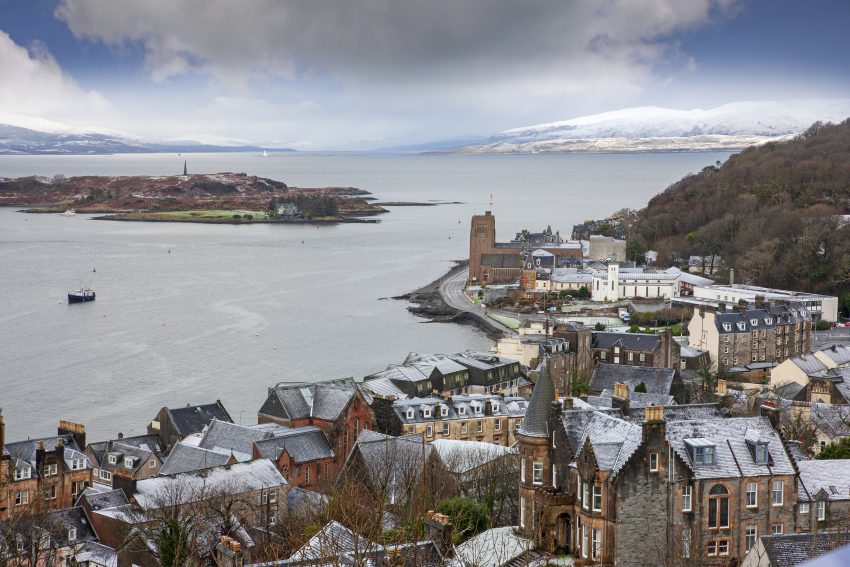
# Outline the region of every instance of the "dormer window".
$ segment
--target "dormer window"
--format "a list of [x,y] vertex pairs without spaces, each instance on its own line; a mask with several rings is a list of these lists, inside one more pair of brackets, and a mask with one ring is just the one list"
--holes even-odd
[[461,415],[465,415],[466,413],[466,407],[464,406],[460,406],[459,410],[459,414]]
[[132,458],[128,457],[127,456],[124,460],[124,466],[129,469],[132,469],[134,465],[133,460]]
[[430,408],[425,408],[423,411],[424,417],[426,418],[430,418],[432,415],[432,409]]
[[492,410],[494,413],[499,412],[499,404],[497,403],[493,403],[492,406]]
[[764,441],[753,440],[747,439],[747,443],[750,450],[757,465],[769,465],[769,459],[768,442]]
[[78,458],[72,460],[71,467],[72,470],[81,470],[85,469],[85,466],[86,462],[85,458]]
[[704,438],[685,439],[685,443],[689,450],[693,464],[696,466],[708,466],[716,464],[715,444],[709,440]]
[[758,326],[758,319],[752,319],[750,320],[751,326],[755,327]]
[[408,409],[406,413],[407,420],[408,419],[413,419],[414,417],[414,410],[412,409]]
[[738,322],[737,325],[738,330],[742,331],[746,330],[746,324],[743,322]]
[[729,323],[723,323],[723,330],[726,331],[731,331],[731,324]]
[[67,533],[69,542],[70,541],[75,541],[77,538],[77,532],[76,528],[69,528]]
[[108,463],[111,464],[117,464],[117,455],[109,455],[108,458]]
[[765,322],[767,325],[771,325],[773,322],[772,318],[767,318],[766,317]]
[[14,476],[15,480],[22,480],[31,478],[31,467],[25,466],[20,468],[16,468]]
[[441,406],[440,411],[441,418],[442,417],[446,417],[448,414],[448,408],[445,406]]

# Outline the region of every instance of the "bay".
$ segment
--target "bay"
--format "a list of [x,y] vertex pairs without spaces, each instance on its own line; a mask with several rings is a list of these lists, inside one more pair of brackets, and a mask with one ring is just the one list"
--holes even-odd
[[[405,302],[382,299],[407,292],[442,276],[453,260],[467,257],[470,215],[492,209],[501,240],[524,228],[538,230],[549,224],[568,238],[573,224],[627,207],[641,208],[648,199],[682,176],[729,156],[725,153],[684,153],[680,154],[613,154],[545,156],[402,156],[330,154],[284,154],[262,157],[251,154],[150,154],[102,156],[0,156],[0,177],[39,175],[161,175],[182,173],[184,160],[190,173],[239,172],[273,178],[299,187],[356,186],[385,201],[459,201],[463,204],[422,207],[395,207],[376,224],[321,226],[164,224],[92,221],[87,214],[68,217],[17,213],[14,208],[0,208],[0,400],[10,440],[51,434],[60,418],[85,423],[91,440],[142,433],[160,407],[221,400],[236,422],[253,423],[268,388],[279,381],[363,376],[402,361],[409,351],[446,352],[489,349],[491,342],[473,327],[427,323],[407,313]],[[96,303],[68,306],[64,294],[81,283],[89,284],[99,294]]]

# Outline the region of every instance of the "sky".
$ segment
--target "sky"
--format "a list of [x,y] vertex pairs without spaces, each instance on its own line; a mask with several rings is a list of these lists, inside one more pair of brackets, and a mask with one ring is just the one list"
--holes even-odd
[[506,129],[647,104],[681,109],[706,108],[746,100],[827,99],[846,97],[850,83],[850,3],[845,0],[351,0],[0,0],[0,114],[24,115],[84,127],[123,132],[152,141],[189,139],[212,143],[248,143],[305,150],[368,149],[450,139],[475,139]]

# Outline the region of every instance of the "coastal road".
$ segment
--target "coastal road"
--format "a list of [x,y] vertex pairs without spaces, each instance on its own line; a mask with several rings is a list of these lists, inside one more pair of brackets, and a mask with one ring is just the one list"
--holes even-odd
[[[467,298],[464,289],[465,283],[468,277],[468,269],[465,269],[441,282],[439,289],[443,300],[450,306],[459,310],[476,314],[480,316],[484,317],[488,311],[473,303]],[[493,325],[508,335],[517,335],[516,331],[505,326],[493,319],[488,317],[487,320]],[[505,313],[504,315],[517,319],[522,319],[516,314],[509,314]],[[497,311],[490,311],[495,314],[502,314]]]

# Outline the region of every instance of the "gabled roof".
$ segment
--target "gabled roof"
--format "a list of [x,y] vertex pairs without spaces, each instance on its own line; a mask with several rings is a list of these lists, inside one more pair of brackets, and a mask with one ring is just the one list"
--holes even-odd
[[166,408],[169,416],[174,427],[181,436],[187,436],[202,431],[214,418],[223,421],[232,422],[233,420],[220,401],[217,400],[215,403],[190,406],[179,408]]
[[455,547],[455,555],[461,566],[466,567],[501,567],[518,558],[534,554],[534,544],[531,540],[516,534],[512,526],[492,528],[474,536],[465,542]]
[[424,443],[423,437],[419,434],[396,437],[367,430],[363,430],[358,437],[352,452],[359,453],[367,475],[366,479],[373,489],[386,493],[392,502],[401,503],[406,496],[406,487],[420,478],[425,468],[425,464],[435,450],[430,444]]
[[439,439],[431,442],[431,443],[440,459],[448,470],[456,474],[462,474],[509,455],[518,455],[518,448],[506,447],[489,443],[473,441],[446,439]]
[[820,352],[834,362],[837,366],[850,365],[850,347],[841,344],[839,345],[833,345],[820,349]]
[[611,471],[610,479],[614,477],[639,446],[642,440],[642,428],[608,412],[572,410],[564,412],[562,416],[562,421],[575,458],[587,442],[591,444],[599,469]]
[[807,374],[813,374],[827,370],[827,366],[819,359],[813,355],[802,355],[802,356],[790,358],[790,361],[801,370]]
[[74,559],[77,565],[96,565],[106,567],[118,567],[118,556],[116,550],[100,543],[92,541],[88,541],[76,550],[74,555]]
[[[766,417],[741,417],[721,419],[667,421],[665,428],[668,443],[698,479],[787,475],[795,474],[794,466],[784,447],[781,439]],[[713,444],[715,448],[715,465],[694,465],[686,442],[691,439],[703,439]],[[770,460],[768,465],[758,465],[746,441],[746,437],[756,435],[763,441],[767,441]]]
[[283,419],[292,420],[313,417],[324,420],[331,421],[336,420],[358,391],[364,394],[363,390],[350,378],[313,383],[280,383],[270,389],[266,400],[260,409],[259,413]]
[[804,486],[805,490],[801,486],[798,492],[798,498],[802,501],[819,500],[818,495],[823,491],[825,498],[832,501],[839,500],[850,500],[850,459],[829,459],[819,460],[815,459],[798,462],[800,484]]
[[124,491],[120,489],[115,489],[103,491],[94,490],[88,486],[84,491],[81,497],[87,503],[91,510],[99,510],[128,504],[129,502]]
[[677,370],[667,368],[645,367],[614,364],[599,363],[592,373],[589,389],[597,393],[607,389],[613,390],[615,382],[625,383],[632,392],[642,381],[646,387],[648,394],[670,394]]
[[171,475],[201,470],[226,464],[230,459],[230,455],[226,453],[217,452],[185,443],[176,443],[160,469],[160,474],[165,475]]
[[87,457],[70,434],[66,434],[15,442],[7,443],[4,448],[4,454],[8,454],[11,458],[19,464],[32,469],[31,475],[33,479],[40,477],[42,472],[35,466],[36,460],[36,453],[40,444],[42,443],[46,452],[52,452],[56,450],[57,440],[61,439],[64,444],[63,460],[66,470],[71,470],[71,461],[77,459],[85,459],[84,468],[89,469],[91,465]]
[[846,406],[821,403],[813,403],[810,409],[810,419],[821,431],[831,438],[850,436],[850,408]]
[[209,426],[203,435],[198,445],[199,448],[215,451],[225,454],[234,453],[238,460],[247,460],[251,458],[253,445],[255,441],[272,438],[273,434],[268,431],[234,424],[213,419]]
[[335,455],[325,434],[321,429],[315,426],[306,426],[291,429],[284,433],[273,438],[256,441],[255,445],[263,457],[272,460],[277,460],[281,453],[285,450],[296,464],[322,459],[333,458]]
[[[379,550],[381,546],[360,535],[336,521],[331,521],[326,525],[291,556],[287,561],[292,562],[319,562],[323,560],[330,560],[338,559],[350,553],[358,554],[360,561],[364,560],[366,556]],[[331,560],[329,564],[334,564]]]
[[207,495],[223,490],[235,495],[258,490],[283,486],[288,483],[274,465],[268,460],[260,459],[254,461],[221,466],[194,472],[177,474],[172,476],[159,476],[138,481],[136,487],[135,500],[143,510],[155,509],[164,503],[175,504],[175,499],[182,503],[194,502]]

